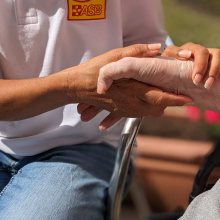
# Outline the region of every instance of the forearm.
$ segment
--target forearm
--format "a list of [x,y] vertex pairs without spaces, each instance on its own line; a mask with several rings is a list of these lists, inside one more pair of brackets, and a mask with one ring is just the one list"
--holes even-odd
[[[205,110],[209,110],[213,111],[217,113],[220,113],[220,78],[217,79],[214,86],[210,89],[208,90],[204,87],[204,83],[202,82],[198,85],[197,86],[193,84],[192,79],[192,71],[190,71],[190,73],[186,71],[184,74],[184,72],[180,75],[182,87],[180,87],[179,92],[183,94],[183,93],[192,98],[196,106],[200,108]],[[193,64],[194,63],[190,63],[191,67],[192,70]]]
[[46,77],[32,79],[18,80],[0,80],[0,121],[13,121],[20,120],[32,117],[46,112],[57,108],[75,101],[74,99],[70,99],[66,92],[67,88],[67,74],[64,70],[64,72],[59,73]]
[[[151,89],[143,83],[136,82],[135,80],[118,81],[106,94],[97,94],[97,82],[100,69],[109,63],[115,62],[125,57],[143,57],[156,55],[159,51],[158,45],[151,45],[151,50],[149,45],[134,45],[129,47],[112,50],[102,55],[96,57],[83,64],[60,72],[47,77],[35,79],[21,80],[0,80],[0,120],[4,120],[8,121],[13,120],[20,120],[32,117],[54,109],[67,104],[84,102],[95,106],[100,109],[105,109],[116,114],[121,117],[142,117],[150,113],[142,110],[142,109],[146,110],[151,103],[155,103],[154,100],[148,100],[145,96]],[[177,101],[179,106],[190,101],[185,97],[172,97],[160,93],[162,92],[157,90],[153,92],[162,97],[162,100],[169,101],[173,103],[173,99]],[[158,112],[164,109],[164,104]]]

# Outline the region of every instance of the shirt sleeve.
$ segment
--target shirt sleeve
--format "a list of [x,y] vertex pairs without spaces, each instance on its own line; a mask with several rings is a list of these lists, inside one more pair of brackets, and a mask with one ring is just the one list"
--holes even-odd
[[150,43],[161,43],[163,48],[164,48],[167,35],[166,31],[164,30],[163,17],[162,5],[160,0],[121,0],[121,7],[122,15],[123,45],[126,46],[139,43],[143,44]]

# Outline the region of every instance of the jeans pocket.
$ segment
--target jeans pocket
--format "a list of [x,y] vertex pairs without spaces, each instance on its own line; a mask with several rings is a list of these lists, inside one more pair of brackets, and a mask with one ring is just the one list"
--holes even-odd
[[16,17],[18,25],[36,24],[38,23],[38,18],[36,8],[35,10],[33,0],[14,0],[14,4]]

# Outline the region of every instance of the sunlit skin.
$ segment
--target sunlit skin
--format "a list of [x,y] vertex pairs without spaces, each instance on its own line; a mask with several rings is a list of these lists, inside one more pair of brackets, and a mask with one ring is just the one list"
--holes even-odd
[[[212,53],[207,54],[207,50],[200,50],[200,58],[204,52],[203,60],[205,57],[209,61],[207,65],[205,63],[202,67],[206,66],[206,71],[200,71],[201,77],[202,75],[200,82],[195,82],[195,77],[197,74],[198,69],[195,63],[201,60],[197,59],[195,62],[191,61],[184,61],[186,58],[179,60],[169,58],[164,56],[168,54],[178,54],[178,48],[173,46],[166,51],[163,55],[164,57],[153,58],[125,58],[119,61],[107,65],[101,69],[98,81],[98,91],[102,93],[106,92],[111,85],[113,81],[123,78],[131,78],[159,88],[164,91],[179,94],[186,95],[192,98],[194,102],[190,105],[195,105],[204,109],[212,110],[220,113],[220,101],[219,80],[217,80],[219,73],[220,62],[216,64],[216,58],[219,54],[219,50],[215,49],[209,49]],[[100,112],[99,108],[83,103],[78,106],[78,110],[81,115],[82,120],[88,121]],[[100,124],[100,129],[103,130],[109,127],[122,118],[117,115],[118,114],[112,113]],[[215,86],[213,82],[207,91],[207,79],[211,77],[215,78]],[[196,46],[200,48],[202,46]],[[190,53],[189,59],[192,53]],[[207,72],[207,66],[209,67]],[[212,59],[209,58],[210,55]]]
[[94,58],[83,64],[67,69],[55,74],[45,77],[33,79],[17,80],[0,80],[0,121],[13,121],[20,120],[32,117],[68,104],[84,102],[88,103],[101,109],[105,109],[111,112],[115,112],[119,117],[142,117],[146,115],[152,115],[159,116],[167,106],[180,105],[191,102],[190,98],[164,92],[158,89],[132,79],[121,80],[116,82],[109,90],[107,94],[97,94],[97,82],[100,69],[104,66],[109,63],[115,62],[125,57],[152,57],[159,53],[160,47],[154,45],[152,50],[148,45],[135,45],[129,47],[116,49]]
[[194,62],[194,66],[192,74],[192,79],[195,85],[198,85],[202,81],[205,87],[205,88],[210,89],[215,83],[220,73],[220,51],[219,49],[211,48],[206,48],[200,45],[199,45],[189,42],[180,47],[172,46],[167,47],[162,56],[172,57],[181,60],[187,60],[193,58]]

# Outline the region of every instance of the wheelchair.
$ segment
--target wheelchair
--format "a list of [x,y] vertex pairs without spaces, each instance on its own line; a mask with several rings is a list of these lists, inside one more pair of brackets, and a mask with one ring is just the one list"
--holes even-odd
[[[110,184],[108,191],[108,199],[107,203],[108,207],[110,207],[108,215],[110,220],[120,220],[120,212],[125,183],[129,165],[131,160],[131,156],[132,150],[134,146],[135,138],[137,134],[141,124],[143,118],[139,119],[133,118],[128,118],[125,124],[124,128],[122,132],[116,159],[115,165]],[[220,166],[220,142],[216,142],[215,147],[212,153],[206,157],[206,160],[198,172],[195,178],[192,191],[189,197],[189,203],[191,203],[195,197],[207,190],[211,189],[213,185],[206,185],[209,177],[212,172],[215,168]],[[180,218],[185,212],[173,212],[171,213],[163,213],[146,216],[145,220],[176,220]]]

